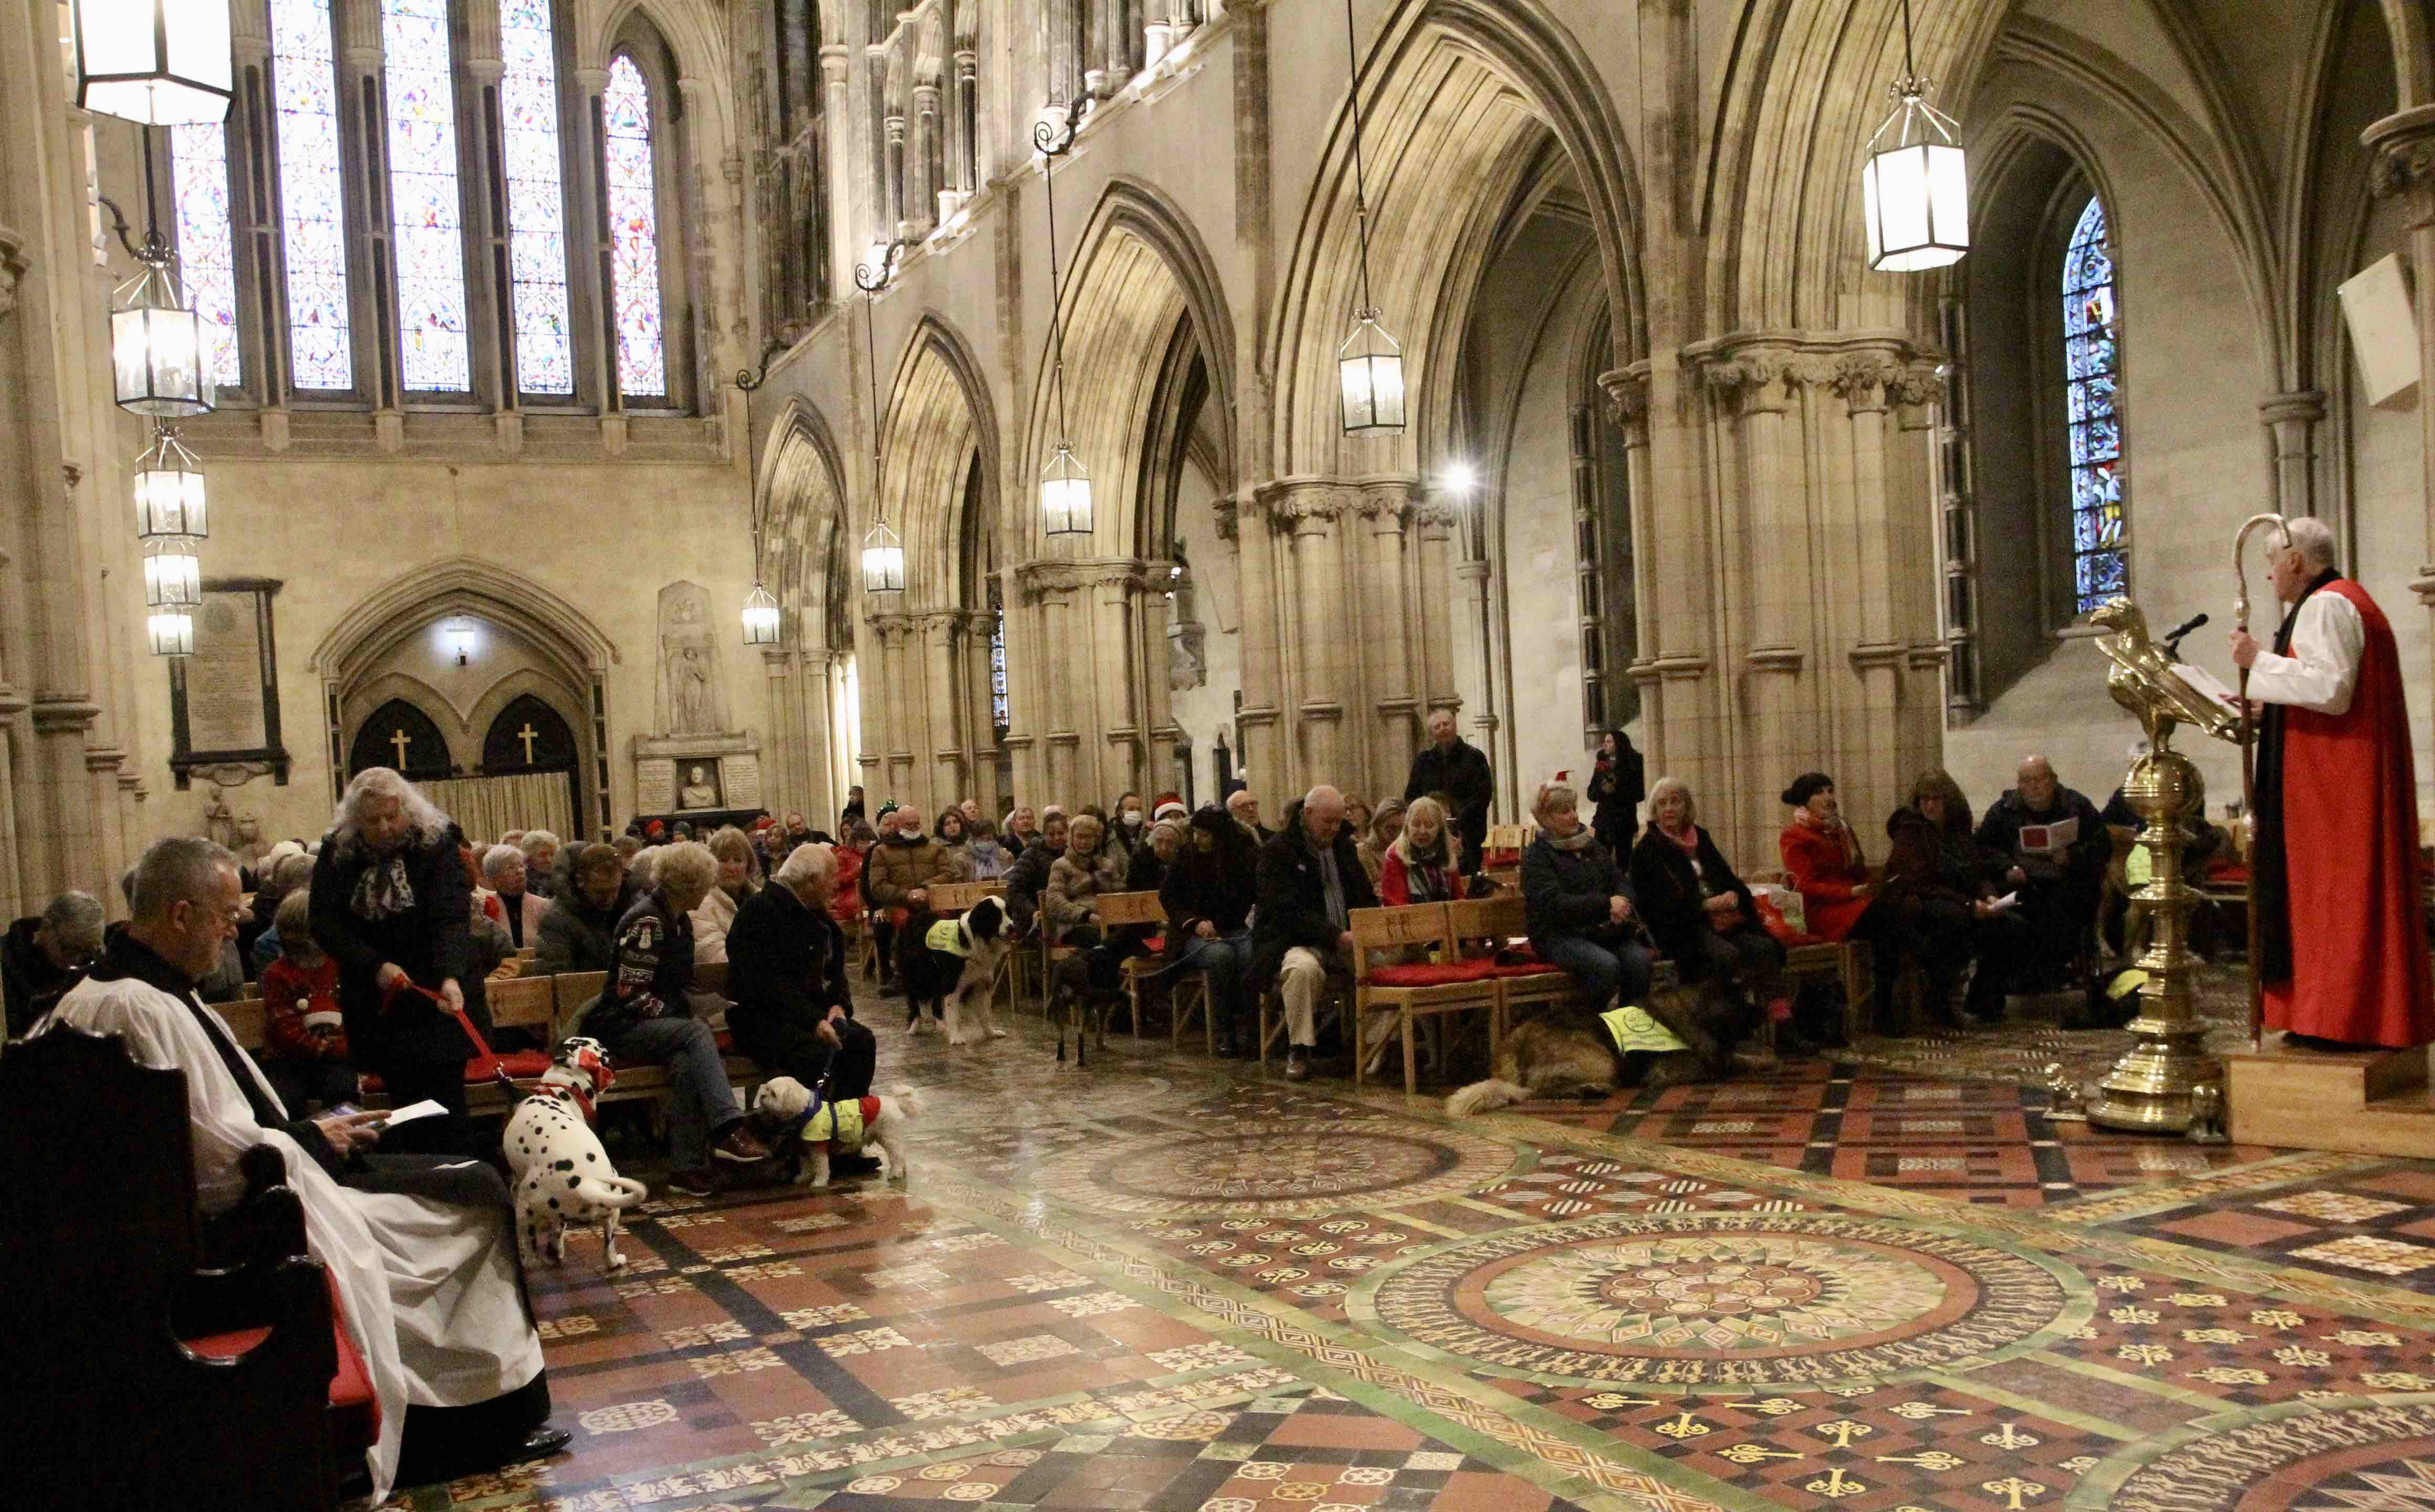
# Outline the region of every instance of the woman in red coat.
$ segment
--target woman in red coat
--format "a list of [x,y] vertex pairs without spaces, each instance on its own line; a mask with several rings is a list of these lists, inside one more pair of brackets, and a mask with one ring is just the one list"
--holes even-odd
[[1877,1034],[1898,1037],[1904,1029],[1894,1019],[1892,992],[1903,956],[1919,954],[1919,943],[1897,908],[1884,902],[1867,866],[1856,833],[1840,816],[1834,782],[1823,773],[1812,772],[1800,776],[1782,795],[1782,801],[1794,812],[1779,837],[1780,855],[1804,902],[1807,932],[1833,941],[1854,939],[1871,944],[1875,954],[1874,1016]]

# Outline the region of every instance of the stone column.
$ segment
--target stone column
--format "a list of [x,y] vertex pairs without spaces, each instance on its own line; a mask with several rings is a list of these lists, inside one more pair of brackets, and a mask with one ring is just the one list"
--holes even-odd
[[920,616],[926,669],[926,725],[914,745],[918,765],[927,762],[931,776],[930,808],[934,814],[963,797],[966,746],[959,730],[956,635],[959,610],[934,610]]
[[2271,394],[2258,404],[2261,421],[2269,431],[2275,463],[2275,510],[2288,518],[2317,514],[2314,429],[2326,416],[2325,393],[2312,389]]
[[1237,556],[1243,667],[1239,765],[1266,814],[1276,812],[1287,787],[1282,713],[1285,698],[1285,643],[1279,627],[1286,594],[1280,577],[1276,533],[1271,524],[1265,490],[1248,489],[1214,506],[1219,538],[1234,543]]
[[916,721],[920,689],[914,680],[919,671],[908,646],[916,627],[910,615],[895,614],[872,618],[883,645],[879,674],[885,679],[883,738],[879,745],[884,793],[871,796],[877,799],[892,797],[901,801],[921,798],[911,785],[918,761]]
[[2420,105],[2377,121],[2363,133],[2362,142],[2374,156],[2370,180],[2375,196],[2400,199],[2409,232],[2409,259],[2412,279],[2421,375],[2418,407],[2422,422],[2422,502],[2426,522],[2426,557],[2410,587],[2422,605],[2435,611],[2435,105]]
[[[611,294],[604,266],[609,249],[609,229],[600,223],[597,207],[603,202],[598,158],[602,136],[601,97],[608,80],[606,68],[574,69],[578,104],[565,127],[576,133],[579,148],[571,155],[575,165],[567,201],[571,208],[569,232],[581,251],[574,260],[570,290],[570,319],[576,331],[605,332]],[[622,409],[622,399],[612,404],[615,369],[613,341],[575,342],[578,398],[599,404],[605,416],[613,407]]]
[[1651,496],[1648,364],[1644,362],[1628,369],[1606,371],[1598,377],[1613,421],[1623,438],[1631,525],[1636,548],[1634,594],[1636,660],[1622,671],[1638,689],[1647,763],[1652,770],[1676,771],[1679,761],[1669,749],[1663,708],[1663,675],[1658,666],[1658,644],[1653,625],[1655,610],[1640,576],[1656,556],[1655,512]]
[[1172,765],[1172,750],[1178,733],[1171,712],[1171,688],[1167,633],[1171,605],[1167,590],[1171,562],[1148,562],[1133,597],[1131,658],[1140,671],[1142,735],[1141,781],[1146,799],[1168,785]]
[[1324,782],[1349,787],[1358,780],[1346,765],[1351,756],[1341,726],[1358,660],[1352,630],[1343,613],[1342,571],[1337,524],[1347,506],[1346,490],[1329,480],[1304,478],[1274,485],[1267,502],[1276,527],[1289,534],[1293,578],[1293,611],[1287,622],[1295,626],[1296,679],[1290,706],[1297,716],[1299,761],[1288,777],[1287,792]]
[[1746,346],[1711,364],[1702,373],[1736,444],[1725,448],[1731,461],[1719,477],[1737,615],[1726,625],[1726,653],[1739,663],[1747,725],[1722,750],[1730,768],[1714,801],[1722,826],[1744,855],[1769,826],[1764,774],[1803,770],[1816,765],[1814,722],[1802,717],[1806,627],[1800,622],[1810,605],[1805,544],[1808,527],[1800,487],[1802,438],[1796,422],[1787,423],[1795,402],[1787,383],[1796,366],[1781,348]]
[[914,128],[912,150],[905,170],[907,179],[907,214],[912,218],[915,235],[926,235],[950,213],[941,197],[943,158],[940,112],[940,86],[934,80],[916,83],[912,90]]
[[1902,377],[1898,362],[1882,352],[1845,355],[1838,364],[1832,385],[1845,402],[1850,426],[1850,480],[1857,581],[1846,586],[1847,597],[1858,607],[1856,633],[1847,656],[1861,686],[1858,706],[1839,724],[1839,761],[1846,770],[1837,776],[1856,813],[1890,813],[1900,796],[1896,736],[1901,713],[1900,682],[1907,646],[1895,620],[1893,594],[1897,553],[1890,487],[1887,438],[1888,389]]
[[834,730],[834,656],[824,647],[805,647],[795,654],[794,682],[798,691],[799,723],[791,732],[801,738],[800,764],[803,774],[796,800],[806,805],[809,816],[835,816],[842,807],[844,793],[836,783]]
[[1098,738],[1090,745],[1097,767],[1095,791],[1097,801],[1112,802],[1124,790],[1137,787],[1141,781],[1147,732],[1143,666],[1134,653],[1136,597],[1144,584],[1137,562],[1097,565],[1089,579],[1094,610],[1092,662],[1096,669]]
[[997,746],[992,699],[990,648],[993,617],[987,610],[967,610],[959,615],[958,632],[958,662],[963,670],[960,699],[971,791],[967,794],[981,800],[993,818],[1001,812],[990,809],[995,792]]
[[771,735],[763,760],[763,788],[765,804],[782,816],[788,807],[805,801],[803,688],[796,652],[782,645],[762,647],[760,655],[765,681],[765,697]]
[[859,178],[855,169],[853,145],[859,139],[851,112],[850,52],[843,44],[822,45],[819,58],[824,89],[823,133],[829,159],[827,177],[832,201],[828,223],[831,246],[824,251],[829,261],[829,276],[817,281],[826,288],[852,289],[850,278],[840,276],[839,270],[850,271],[856,250],[859,229],[867,223],[854,213],[855,191]]
[[1358,496],[1357,507],[1368,527],[1356,627],[1371,706],[1365,713],[1363,794],[1375,795],[1403,776],[1402,765],[1419,744],[1420,685],[1415,674],[1416,640],[1427,619],[1443,618],[1442,597],[1416,588],[1407,559],[1407,526],[1414,508],[1417,482],[1409,478],[1366,480]]
[[907,145],[907,119],[900,111],[892,110],[884,117],[885,147],[885,180],[884,219],[895,237],[901,240],[912,240],[914,229],[908,211]]

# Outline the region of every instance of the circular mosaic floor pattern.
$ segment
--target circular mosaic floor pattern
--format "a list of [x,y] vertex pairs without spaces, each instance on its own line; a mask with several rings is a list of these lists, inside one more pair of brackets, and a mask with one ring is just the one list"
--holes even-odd
[[1426,1130],[1402,1125],[1367,1126],[1358,1121],[1295,1128],[1263,1121],[1210,1120],[1192,1134],[1131,1147],[1114,1156],[1098,1147],[1067,1151],[1044,1162],[1038,1174],[1043,1190],[1100,1211],[1156,1216],[1222,1211],[1242,1215],[1309,1216],[1338,1211],[1349,1202],[1405,1201],[1468,1192],[1504,1176],[1516,1159],[1511,1146],[1455,1129]]
[[1781,1388],[1877,1380],[1958,1366],[2029,1348],[2082,1320],[2088,1288],[2059,1263],[1979,1243],[1864,1219],[1805,1212],[1604,1217],[1459,1240],[1385,1269],[1356,1288],[1348,1310],[1356,1321],[1437,1349],[1479,1369],[1547,1383]]
[[2109,1494],[2104,1488],[2116,1479],[2103,1465],[2085,1478],[2067,1505],[2140,1512],[2422,1512],[2435,1510],[2435,1399],[2421,1398],[2406,1401],[2334,1407],[2271,1408],[2256,1417],[2155,1453],[2131,1449],[2142,1458]]

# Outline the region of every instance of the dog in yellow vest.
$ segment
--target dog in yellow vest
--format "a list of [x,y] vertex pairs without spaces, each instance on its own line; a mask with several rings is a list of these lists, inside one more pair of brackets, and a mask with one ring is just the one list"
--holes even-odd
[[831,1184],[831,1153],[855,1153],[873,1144],[885,1155],[885,1179],[903,1185],[910,1173],[900,1139],[910,1122],[920,1117],[915,1089],[902,1086],[892,1094],[834,1100],[819,1097],[796,1078],[779,1075],[761,1084],[752,1102],[754,1124],[771,1131],[770,1147],[791,1162],[795,1181],[824,1190]]
[[1449,1115],[1470,1116],[1525,1101],[1597,1100],[1615,1090],[1716,1078],[1730,1071],[1730,1058],[1710,1030],[1717,1009],[1724,1005],[1709,1002],[1710,987],[1691,986],[1654,989],[1638,1005],[1622,1004],[1596,1016],[1577,1009],[1559,1009],[1525,1022],[1504,1037],[1492,1077],[1456,1090],[1445,1101]]

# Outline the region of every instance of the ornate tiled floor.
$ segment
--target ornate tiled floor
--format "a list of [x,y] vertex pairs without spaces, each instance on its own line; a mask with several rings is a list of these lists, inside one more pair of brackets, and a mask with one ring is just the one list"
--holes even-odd
[[1028,1033],[977,1053],[886,1039],[887,1085],[917,1084],[927,1101],[911,1184],[656,1200],[634,1218],[630,1270],[611,1280],[579,1237],[564,1271],[537,1278],[560,1421],[576,1432],[572,1452],[544,1466],[400,1497],[412,1507],[891,1509],[908,1502],[1192,1512],[1822,1507],[1943,1512],[2032,1508],[2430,1508],[2435,1497],[2435,1164],[2132,1141],[2046,1119],[2043,1091],[1922,1077],[1851,1059],[1789,1066],[1741,1081],[1450,1124],[1431,1100],[1265,1084],[1252,1073],[1114,1041],[1087,1074],[1061,1073]]

